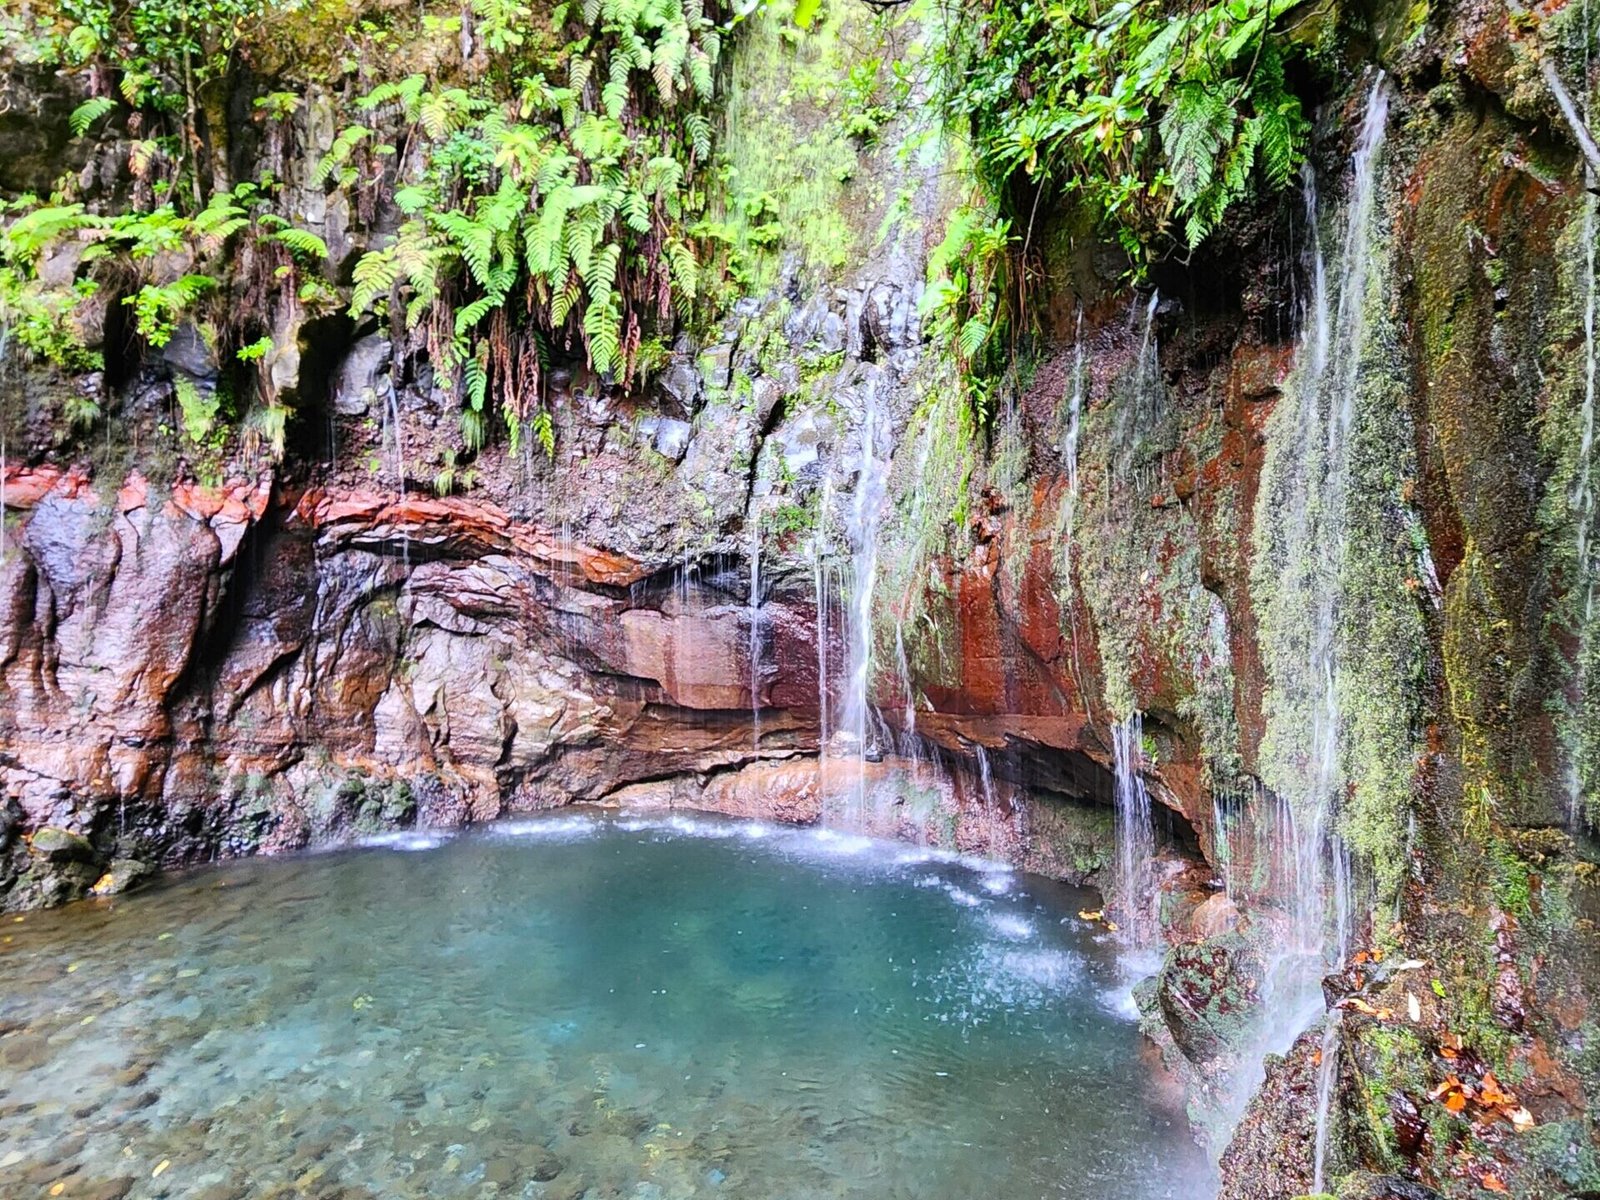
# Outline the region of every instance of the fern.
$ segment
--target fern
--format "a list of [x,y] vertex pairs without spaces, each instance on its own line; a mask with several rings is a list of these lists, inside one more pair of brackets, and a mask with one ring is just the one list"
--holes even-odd
[[304,230],[290,228],[270,235],[270,240],[278,242],[286,246],[294,253],[303,257],[324,260],[329,256],[328,248],[323,238]]
[[672,288],[676,293],[690,300],[694,299],[697,293],[699,272],[698,265],[693,253],[686,244],[677,240],[670,240],[665,244],[664,251],[669,267]]
[[534,415],[532,422],[533,431],[537,440],[546,453],[547,458],[553,461],[554,457],[555,441],[553,422],[549,411],[541,410]]
[[74,136],[82,137],[94,123],[109,113],[117,106],[112,98],[104,96],[96,96],[88,99],[74,108],[69,117],[69,126]]
[[1160,132],[1174,194],[1180,206],[1190,205],[1211,185],[1221,151],[1232,139],[1235,119],[1231,91],[1207,86],[1197,81],[1178,85],[1172,102],[1160,124]]
[[397,280],[396,257],[392,248],[368,251],[357,262],[353,271],[352,280],[354,287],[349,310],[351,317],[357,317],[371,310],[375,303],[392,292]]
[[709,120],[702,113],[692,112],[684,116],[684,130],[689,139],[696,159],[703,162],[710,157],[712,141],[712,132]]
[[345,166],[359,144],[371,136],[372,131],[363,125],[352,125],[339,132],[328,150],[319,161],[311,177],[311,184],[315,187],[323,186],[335,173]]

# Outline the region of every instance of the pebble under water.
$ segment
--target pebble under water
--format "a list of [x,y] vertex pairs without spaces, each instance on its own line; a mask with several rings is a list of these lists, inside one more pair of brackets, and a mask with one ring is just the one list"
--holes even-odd
[[1207,1167],[1146,1067],[1139,1033],[1121,1009],[1114,946],[1075,916],[1094,896],[1002,869],[866,839],[716,820],[561,814],[507,823],[448,840],[410,834],[378,845],[286,860],[239,861],[177,877],[148,893],[5,921],[0,934],[0,1187],[4,1196],[267,1197],[781,1198],[1183,1200],[1210,1193]]

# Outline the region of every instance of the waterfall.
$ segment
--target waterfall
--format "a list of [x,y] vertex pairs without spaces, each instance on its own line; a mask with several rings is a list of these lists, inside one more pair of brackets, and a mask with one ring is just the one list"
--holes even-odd
[[1350,443],[1367,332],[1368,293],[1379,159],[1385,140],[1388,100],[1385,77],[1380,72],[1368,93],[1366,111],[1352,159],[1352,177],[1339,249],[1337,288],[1332,285],[1319,234],[1319,203],[1313,174],[1304,172],[1305,213],[1309,228],[1311,285],[1293,386],[1299,405],[1284,451],[1285,474],[1276,499],[1283,524],[1283,561],[1278,563],[1281,617],[1289,623],[1289,652],[1273,665],[1273,718],[1291,733],[1278,732],[1289,765],[1270,781],[1285,802],[1279,814],[1279,843],[1291,857],[1287,865],[1293,904],[1293,954],[1307,962],[1288,982],[1297,1008],[1321,1007],[1311,963],[1342,955],[1349,941],[1348,860],[1332,826],[1344,783],[1340,753],[1343,719],[1340,711],[1338,633],[1347,532],[1346,502],[1350,478]]
[[842,726],[854,740],[857,766],[854,800],[857,815],[863,814],[865,801],[865,763],[879,753],[869,697],[872,657],[874,591],[878,568],[878,530],[887,493],[892,435],[875,380],[868,380],[862,388],[863,410],[856,481],[847,516],[847,530],[852,552],[851,594],[849,600],[850,657]]
[[759,751],[761,736],[761,701],[760,697],[761,675],[761,605],[760,590],[761,534],[759,518],[752,513],[750,525],[749,578],[749,639],[748,648],[750,679],[750,695],[753,748]]
[[[1597,369],[1596,324],[1596,246],[1597,222],[1596,175],[1585,159],[1582,236],[1584,248],[1584,396],[1581,413],[1581,430],[1576,479],[1568,502],[1576,527],[1576,566],[1581,597],[1581,629],[1586,627],[1594,617],[1595,572],[1590,543],[1595,518],[1596,500],[1593,483],[1593,458]],[[1586,127],[1590,121],[1589,48],[1591,44],[1588,0],[1583,5],[1585,68],[1583,100],[1583,120]],[[1574,828],[1581,827],[1583,806],[1582,782],[1574,768],[1569,795],[1569,820]],[[1580,704],[1589,687],[1585,654],[1579,649],[1577,689]]]
[[[395,474],[396,504],[404,504],[406,491],[404,456],[403,429],[397,389],[390,388],[387,404],[383,408],[383,423],[387,428],[380,432],[380,442],[387,442],[392,435],[392,468]],[[402,561],[408,574],[410,569],[409,546],[409,529],[403,518],[397,518],[401,531]]]
[[916,711],[914,686],[903,637],[903,621],[897,617],[895,624],[895,644],[898,679],[904,698],[903,718],[907,740],[913,743],[916,730]]
[[[822,776],[820,786],[825,801],[827,795],[826,778],[827,749],[829,740],[828,611],[828,580],[822,530],[819,525],[811,540],[813,579],[816,615],[815,622],[815,639],[817,660],[819,772]],[[826,514],[830,490],[825,483],[822,510]]]
[[1140,772],[1143,758],[1142,714],[1136,712],[1112,726],[1115,812],[1115,839],[1118,867],[1118,879],[1129,937],[1140,944],[1156,929],[1154,905],[1158,902],[1152,882],[1152,870],[1155,848],[1149,795]]
[[6,487],[7,471],[6,414],[4,400],[8,392],[5,386],[5,367],[10,361],[10,325],[0,321],[0,565],[3,565],[6,555],[5,535],[6,525]]
[[[1342,753],[1347,715],[1341,711],[1341,617],[1346,610],[1345,585],[1353,438],[1369,338],[1368,313],[1379,310],[1382,276],[1373,272],[1384,251],[1377,230],[1379,168],[1385,142],[1389,100],[1386,77],[1379,71],[1367,92],[1364,114],[1353,151],[1339,234],[1327,240],[1336,257],[1324,259],[1323,210],[1312,171],[1302,172],[1310,277],[1296,362],[1271,433],[1258,527],[1264,535],[1252,580],[1261,588],[1263,628],[1269,630],[1268,728],[1261,755],[1271,812],[1267,821],[1274,886],[1288,895],[1290,924],[1269,966],[1255,1052],[1283,1052],[1324,1010],[1320,977],[1349,954],[1352,922],[1351,862],[1336,830],[1339,802],[1347,786]],[[1329,1098],[1318,1114],[1316,1150],[1319,1166],[1326,1153],[1332,1074],[1320,1081]]]
[[[1161,296],[1157,289],[1142,304],[1139,295],[1134,294],[1128,318],[1130,332],[1142,322],[1142,330],[1132,373],[1132,393],[1118,408],[1115,440],[1118,450],[1116,457],[1116,475],[1127,480],[1139,465],[1141,441],[1160,420],[1165,403],[1159,360],[1159,349],[1155,333],[1155,319]],[[1137,488],[1142,481],[1135,477],[1132,481]]]
[[1082,334],[1083,312],[1080,304],[1076,316],[1073,365],[1068,403],[1067,424],[1062,451],[1068,486],[1068,516],[1065,523],[1066,531],[1070,537],[1079,492],[1078,457],[1084,384],[1085,355]]
[[1325,1172],[1330,1130],[1333,1093],[1337,1082],[1339,1039],[1343,1015],[1337,1010],[1328,1016],[1322,1042],[1318,1078],[1312,1194],[1324,1193]]

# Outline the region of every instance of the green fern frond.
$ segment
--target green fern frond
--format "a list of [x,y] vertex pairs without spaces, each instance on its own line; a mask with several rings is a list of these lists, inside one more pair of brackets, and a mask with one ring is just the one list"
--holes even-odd
[[289,228],[270,235],[270,239],[282,243],[295,253],[304,257],[324,260],[328,258],[329,252],[326,242],[319,236],[305,230]]
[[69,117],[69,127],[75,137],[82,137],[94,123],[115,109],[117,103],[111,97],[97,96],[86,100],[73,109]]

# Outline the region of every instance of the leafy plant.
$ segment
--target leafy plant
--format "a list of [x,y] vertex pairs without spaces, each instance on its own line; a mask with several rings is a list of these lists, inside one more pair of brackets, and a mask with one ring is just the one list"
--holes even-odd
[[[377,123],[398,119],[421,150],[421,170],[403,182],[394,199],[407,218],[388,245],[366,253],[354,267],[351,312],[386,311],[412,329],[426,325],[440,379],[460,392],[462,442],[475,451],[487,437],[487,395],[494,394],[513,447],[528,426],[548,452],[553,451],[553,424],[534,416],[543,364],[553,348],[579,349],[595,374],[627,387],[659,360],[642,348],[691,309],[700,293],[701,271],[689,217],[703,202],[690,183],[711,152],[711,125],[707,110],[724,39],[736,23],[696,0],[593,0],[556,6],[550,31],[568,39],[557,52],[524,54],[526,7],[506,0],[475,0],[479,31],[501,68],[478,87],[443,86],[420,74],[380,83],[357,103]],[[341,132],[318,169],[319,178],[350,187],[355,150],[372,136],[363,124]]]
[[1136,277],[1169,252],[1201,244],[1233,206],[1290,183],[1302,156],[1308,126],[1284,73],[1285,40],[1275,35],[1274,27],[1300,0],[1223,0],[1186,6],[1068,0],[994,0],[951,12],[936,59],[938,97],[947,125],[968,135],[979,186],[975,200],[953,216],[946,238],[930,263],[930,289],[923,305],[939,340],[950,347],[980,406],[991,376],[1010,357],[1008,341],[1023,331],[1025,273],[1014,260],[1027,255],[1039,214],[1068,203],[1084,213],[1093,228],[1118,240]]
[[1178,9],[1126,3],[1104,8],[1086,0],[1044,6],[1025,0],[997,0],[991,7],[955,22],[944,50],[941,97],[948,119],[970,131],[980,178],[997,201],[1035,203],[1039,193],[1059,192],[1075,199],[1127,249],[1137,269],[1173,245],[1171,224],[1182,222],[1184,243],[1192,247],[1206,236],[1230,205],[1246,197],[1255,181],[1279,189],[1290,180],[1302,153],[1307,129],[1298,98],[1287,88],[1283,67],[1284,43],[1272,29],[1298,0],[1229,0]]
[[214,431],[220,406],[219,394],[212,388],[202,389],[189,380],[180,378],[174,384],[176,398],[180,409],[182,429],[187,440],[196,446],[206,446]]

